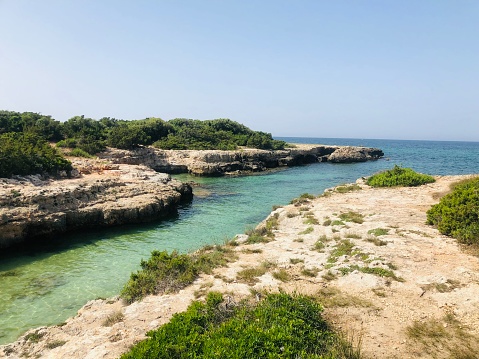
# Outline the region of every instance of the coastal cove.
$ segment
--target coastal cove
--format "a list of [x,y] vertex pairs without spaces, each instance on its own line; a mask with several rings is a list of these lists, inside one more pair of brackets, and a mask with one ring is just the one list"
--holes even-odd
[[0,277],[2,288],[1,297],[0,320],[4,325],[0,334],[0,342],[4,343],[14,340],[21,332],[33,327],[58,323],[73,315],[88,300],[116,295],[132,271],[138,268],[140,260],[148,257],[150,252],[155,249],[190,251],[210,243],[219,243],[254,226],[268,215],[273,205],[283,205],[304,192],[319,194],[325,189],[341,183],[353,182],[359,177],[367,176],[396,164],[413,168],[418,171],[436,175],[478,173],[479,169],[479,143],[407,141],[325,139],[296,139],[284,139],[293,142],[367,146],[382,148],[386,158],[378,161],[352,164],[340,164],[322,163],[282,170],[260,175],[228,178],[202,178],[180,175],[174,177],[183,181],[196,181],[199,185],[194,188],[195,197],[192,203],[180,208],[177,216],[160,223],[81,233],[58,238],[57,244],[47,247],[32,247],[1,258],[0,270],[3,274],[8,271],[13,275]]

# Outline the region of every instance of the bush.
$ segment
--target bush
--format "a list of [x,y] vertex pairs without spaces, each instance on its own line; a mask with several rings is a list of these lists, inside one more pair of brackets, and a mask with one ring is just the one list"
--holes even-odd
[[225,306],[221,293],[209,293],[205,304],[198,301],[193,302],[184,313],[175,314],[170,322],[157,329],[148,333],[149,338],[137,344],[127,353],[121,356],[122,359],[145,358],[284,358],[360,358],[359,353],[337,335],[321,317],[322,307],[311,298],[299,295],[292,296],[284,293],[267,295],[265,299],[256,305],[243,303],[232,307]]
[[13,175],[48,174],[56,174],[60,171],[72,171],[72,164],[62,156],[56,149],[52,147],[42,138],[32,133],[13,133],[0,134],[0,177],[10,177]]
[[88,153],[80,148],[74,148],[67,154],[74,157],[81,157],[88,158],[92,158],[93,156]]
[[432,176],[421,174],[416,172],[410,168],[403,168],[399,166],[395,165],[393,169],[381,172],[374,175],[368,178],[367,183],[369,186],[376,187],[392,187],[399,186],[410,187],[422,185],[428,183],[432,183],[436,181]]
[[479,243],[479,178],[476,178],[462,182],[454,187],[453,192],[443,197],[438,204],[434,205],[427,213],[427,223],[436,226],[441,233],[456,238],[461,242],[467,244]]
[[206,273],[210,272],[212,268],[225,265],[231,257],[231,251],[219,246],[212,246],[204,249],[192,254],[180,254],[174,250],[170,255],[165,251],[153,251],[149,260],[147,261],[142,260],[140,264],[141,268],[138,272],[132,273],[129,280],[121,292],[121,297],[129,303],[142,298],[147,295],[152,294],[175,292],[185,287],[194,281],[200,273]]

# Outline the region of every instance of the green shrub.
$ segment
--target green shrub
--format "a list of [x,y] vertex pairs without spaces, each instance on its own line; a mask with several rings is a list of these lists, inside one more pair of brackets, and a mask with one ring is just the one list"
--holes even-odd
[[67,160],[53,147],[52,147],[41,137],[32,133],[12,133],[0,134],[0,177],[11,177],[12,175],[49,174],[56,174],[60,171],[71,171],[72,167],[71,163]]
[[421,174],[416,172],[410,168],[403,168],[399,166],[395,165],[393,169],[381,172],[374,175],[368,178],[367,183],[369,186],[376,187],[393,187],[397,186],[410,187],[422,185],[428,183],[432,183],[436,181],[432,176]]
[[464,181],[455,186],[452,192],[442,198],[439,203],[431,207],[427,214],[427,223],[436,226],[441,233],[456,238],[461,242],[467,244],[472,244],[479,243],[479,178],[477,177],[470,180]]
[[224,265],[233,257],[232,251],[220,246],[213,246],[191,254],[180,254],[174,250],[171,254],[165,251],[153,251],[149,260],[147,261],[142,260],[140,264],[141,269],[135,273],[132,273],[129,280],[121,292],[121,297],[129,303],[142,298],[147,295],[152,294],[175,292],[185,287],[193,282],[200,273],[209,273],[213,268]]
[[175,314],[170,322],[157,329],[148,333],[149,338],[136,344],[128,353],[122,355],[121,359],[146,358],[239,358],[311,358],[360,358],[360,354],[331,329],[321,316],[323,308],[311,298],[299,295],[289,295],[284,293],[267,295],[264,300],[255,305],[245,303],[230,307],[222,302],[222,295],[214,292],[209,294],[205,303],[194,301],[184,313]]
[[80,148],[74,148],[67,154],[74,157],[81,157],[88,158],[92,158],[93,156],[88,153]]

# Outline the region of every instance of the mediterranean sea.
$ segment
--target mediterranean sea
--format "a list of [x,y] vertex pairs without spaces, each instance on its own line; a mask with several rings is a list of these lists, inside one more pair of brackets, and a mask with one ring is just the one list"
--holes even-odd
[[137,226],[130,226],[106,230],[91,231],[59,236],[47,244],[30,245],[26,248],[0,254],[0,344],[10,342],[30,328],[61,323],[74,314],[89,300],[114,296],[118,294],[132,272],[138,270],[141,259],[147,259],[152,250],[177,250],[181,252],[193,251],[207,244],[221,243],[254,226],[268,215],[274,205],[284,205],[303,193],[320,194],[327,188],[343,183],[353,182],[358,178],[398,165],[410,167],[419,172],[436,175],[470,174],[479,173],[479,142],[410,141],[358,139],[290,138],[277,138],[292,143],[310,143],[378,147],[384,151],[385,157],[377,161],[352,164],[340,164],[322,163],[284,169],[256,175],[236,177],[204,178],[182,175],[174,176],[181,180],[199,183],[194,188],[195,197],[191,203],[180,208],[177,215],[159,223]]

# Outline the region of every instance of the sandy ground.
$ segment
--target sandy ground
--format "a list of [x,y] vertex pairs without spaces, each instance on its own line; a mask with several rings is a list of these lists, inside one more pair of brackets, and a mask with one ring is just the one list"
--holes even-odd
[[[116,358],[133,344],[145,337],[145,332],[167,322],[174,313],[185,310],[189,303],[196,298],[202,298],[210,289],[226,293],[228,300],[237,300],[243,296],[251,295],[251,291],[275,291],[282,290],[319,296],[325,308],[324,314],[336,328],[361,346],[361,351],[365,358],[479,358],[479,259],[463,250],[453,239],[440,235],[437,230],[425,224],[427,209],[449,190],[450,185],[463,177],[457,176],[439,177],[436,183],[415,188],[385,189],[372,189],[358,180],[359,189],[344,194],[332,189],[319,198],[278,208],[270,215],[278,218],[273,240],[267,243],[243,244],[231,247],[238,254],[238,260],[223,268],[219,268],[211,275],[204,275],[193,284],[176,294],[148,297],[141,301],[128,305],[117,299],[91,301],[80,310],[77,316],[58,326],[39,328],[31,331],[14,343],[0,347],[0,357],[16,358],[24,356],[47,358]],[[256,267],[269,262],[269,270],[260,277],[247,280],[238,275],[243,269]],[[351,218],[341,219],[346,213],[362,215],[363,223],[351,222]],[[117,315],[118,322],[106,325],[104,320]]]

